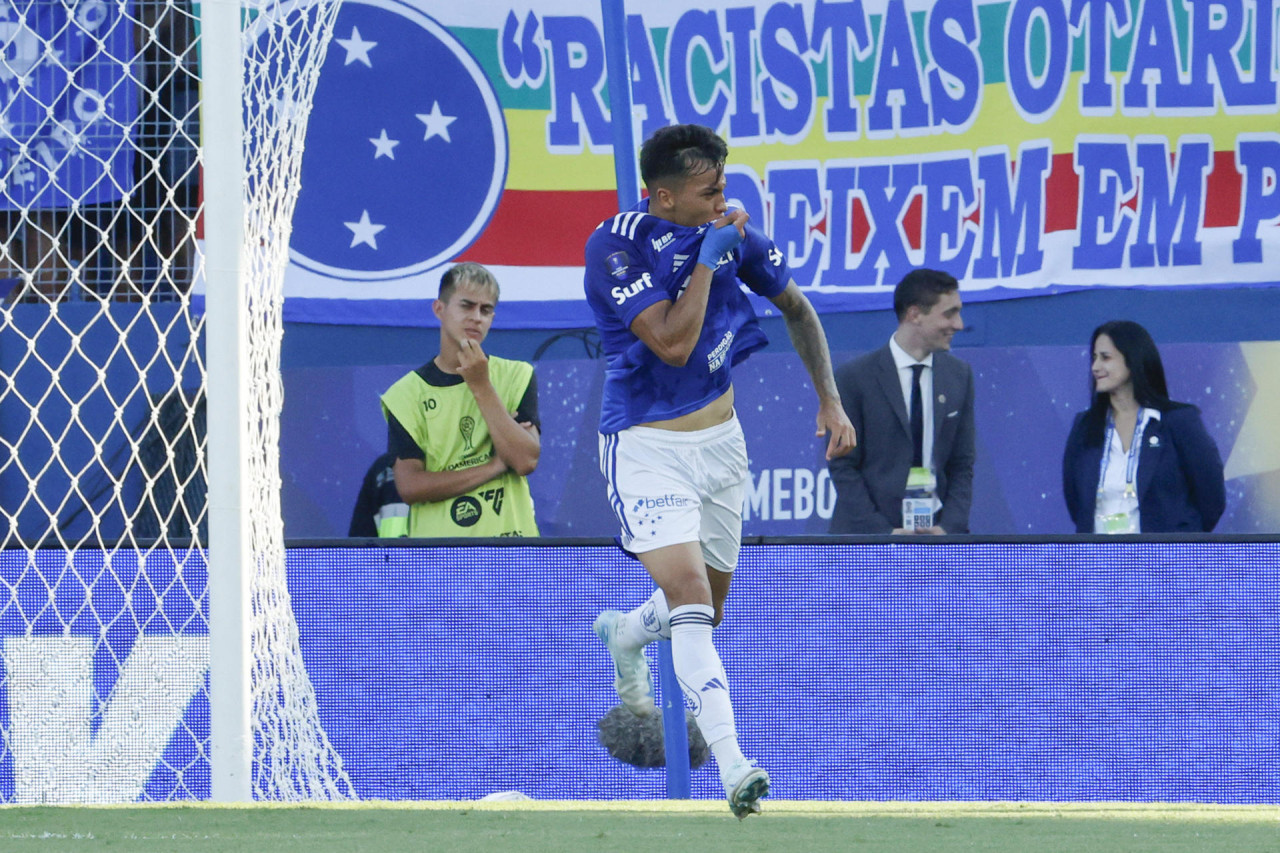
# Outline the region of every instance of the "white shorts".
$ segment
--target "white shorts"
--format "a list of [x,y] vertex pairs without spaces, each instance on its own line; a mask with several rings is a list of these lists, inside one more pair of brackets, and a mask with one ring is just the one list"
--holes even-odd
[[601,470],[607,480],[609,500],[623,530],[618,540],[625,550],[637,554],[676,544],[699,542],[706,565],[723,572],[733,572],[741,545],[742,509],[749,474],[745,440],[737,416],[724,423],[704,430],[684,432],[636,426],[599,438]]

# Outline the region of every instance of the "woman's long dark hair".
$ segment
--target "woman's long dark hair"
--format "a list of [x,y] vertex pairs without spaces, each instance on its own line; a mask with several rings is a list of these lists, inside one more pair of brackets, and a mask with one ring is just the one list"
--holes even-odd
[[[1107,335],[1123,358],[1130,373],[1135,399],[1140,406],[1165,411],[1176,406],[1169,398],[1163,364],[1155,342],[1145,328],[1135,322],[1126,320],[1115,320],[1104,323],[1094,330],[1090,341],[1089,354],[1091,363],[1098,336]],[[1104,437],[1107,411],[1110,407],[1110,394],[1098,392],[1091,370],[1090,377],[1091,405],[1085,417],[1085,443],[1090,446],[1100,446]]]

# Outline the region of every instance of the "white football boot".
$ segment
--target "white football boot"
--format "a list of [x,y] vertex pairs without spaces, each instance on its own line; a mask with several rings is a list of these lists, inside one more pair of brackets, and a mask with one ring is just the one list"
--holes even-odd
[[767,772],[762,768],[757,767],[753,761],[745,758],[734,763],[722,771],[721,776],[731,811],[740,821],[752,814],[758,814],[762,810],[759,801],[768,795],[770,782]]
[[616,641],[617,625],[625,614],[616,610],[606,610],[597,617],[593,624],[594,631],[606,646],[615,666],[615,689],[622,703],[637,716],[647,716],[655,710],[652,676],[643,649],[625,649]]

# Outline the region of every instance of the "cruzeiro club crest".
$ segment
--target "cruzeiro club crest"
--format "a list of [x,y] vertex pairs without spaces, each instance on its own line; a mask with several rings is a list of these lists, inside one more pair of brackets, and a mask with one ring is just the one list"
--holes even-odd
[[337,15],[333,39],[321,73],[309,122],[290,250],[293,262],[321,275],[352,281],[392,280],[435,268],[460,254],[480,235],[496,208],[506,178],[508,143],[503,115],[492,87],[476,60],[453,35],[411,3],[397,0],[346,0]]

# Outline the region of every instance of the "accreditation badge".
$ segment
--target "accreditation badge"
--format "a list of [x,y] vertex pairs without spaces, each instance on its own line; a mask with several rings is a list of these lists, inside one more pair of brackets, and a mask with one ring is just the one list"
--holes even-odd
[[902,503],[903,530],[926,530],[934,526],[935,513],[939,505],[936,496],[936,473],[932,468],[914,467],[909,470],[904,499]]
[[1134,516],[1128,512],[1117,512],[1109,514],[1100,514],[1095,516],[1095,532],[1105,534],[1135,534],[1140,532]]

